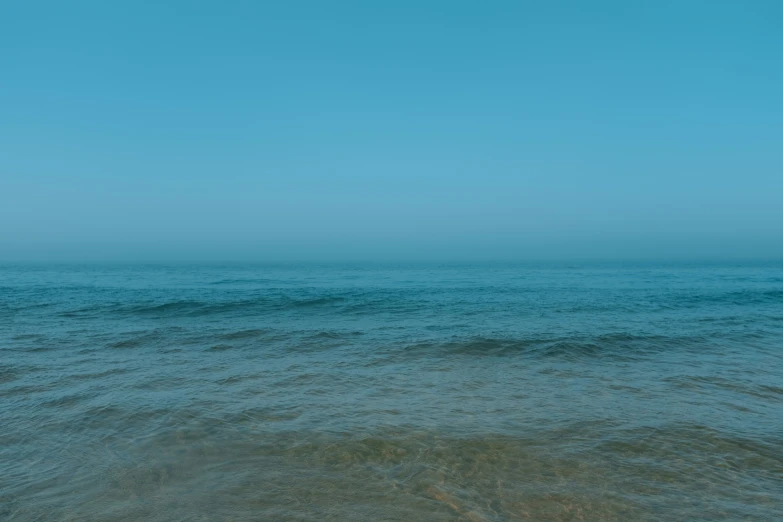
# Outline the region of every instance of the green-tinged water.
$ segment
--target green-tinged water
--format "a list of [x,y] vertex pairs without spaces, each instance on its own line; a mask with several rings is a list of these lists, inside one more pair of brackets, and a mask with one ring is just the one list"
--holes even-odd
[[333,521],[682,520],[783,520],[783,264],[736,265],[492,265],[470,266],[171,265],[0,266],[0,521]]

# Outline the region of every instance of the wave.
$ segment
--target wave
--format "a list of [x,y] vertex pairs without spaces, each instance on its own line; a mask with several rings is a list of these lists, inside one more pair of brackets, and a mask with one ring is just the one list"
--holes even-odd
[[252,339],[261,337],[269,334],[274,332],[274,330],[269,328],[264,328],[262,329],[247,329],[234,331],[221,335],[222,338],[226,340],[237,340]]
[[275,281],[271,279],[261,278],[235,278],[233,279],[225,279],[209,283],[209,285],[216,286],[228,285],[232,285],[239,284],[237,285],[252,284],[264,284],[269,283]]
[[164,340],[166,337],[164,332],[156,330],[144,331],[130,333],[130,336],[119,340],[112,341],[106,344],[106,347],[114,349],[130,349],[140,347],[158,341]]
[[2,384],[16,380],[18,377],[18,372],[13,370],[10,366],[0,365],[0,384]]
[[680,375],[663,379],[663,381],[682,389],[686,389],[712,395],[717,391],[721,391],[750,396],[759,399],[765,399],[773,401],[778,401],[783,393],[783,388],[750,382],[743,380],[723,378],[715,375],[706,376],[692,375]]
[[416,343],[405,347],[404,352],[409,354],[424,355],[510,356],[517,355],[528,355],[538,357],[554,357],[568,359],[577,359],[587,357],[609,357],[617,359],[631,359],[674,347],[703,346],[706,340],[700,336],[680,337],[671,337],[656,335],[638,335],[620,332],[589,337],[563,337],[516,339],[493,338],[477,337],[453,340],[448,342],[428,342]]
[[206,349],[205,350],[205,351],[212,352],[220,352],[230,350],[232,350],[234,347],[230,345],[222,344],[217,344],[219,345],[214,345]]
[[123,315],[156,318],[195,317],[246,312],[279,311],[289,309],[325,307],[345,302],[348,298],[341,296],[329,296],[313,298],[270,297],[257,297],[245,299],[220,301],[202,300],[179,300],[160,303],[120,304],[105,304],[69,310],[58,314],[62,317],[75,318],[84,318],[100,314]]
[[692,308],[707,304],[749,305],[756,304],[783,303],[783,290],[772,289],[758,290],[749,290],[744,290],[713,294],[696,294],[677,296],[672,297],[672,299],[665,303],[665,308]]

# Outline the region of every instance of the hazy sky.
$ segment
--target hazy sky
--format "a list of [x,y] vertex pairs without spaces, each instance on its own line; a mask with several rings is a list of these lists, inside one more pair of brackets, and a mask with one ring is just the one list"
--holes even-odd
[[783,257],[783,2],[777,0],[501,1],[90,1],[3,0],[0,4],[0,259],[492,259],[684,257]]

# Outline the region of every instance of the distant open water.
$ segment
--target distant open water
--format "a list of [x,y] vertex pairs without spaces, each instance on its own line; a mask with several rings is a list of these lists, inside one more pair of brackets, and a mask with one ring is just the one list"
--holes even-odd
[[0,265],[0,521],[285,521],[730,520],[783,520],[783,264],[737,265],[602,265],[362,266],[274,265],[84,266]]

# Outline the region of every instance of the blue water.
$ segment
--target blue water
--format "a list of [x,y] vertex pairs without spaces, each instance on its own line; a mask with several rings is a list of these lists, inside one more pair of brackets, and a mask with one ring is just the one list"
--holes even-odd
[[750,263],[742,265],[369,265],[0,265],[0,519],[13,521],[326,520],[783,520],[783,263]]

